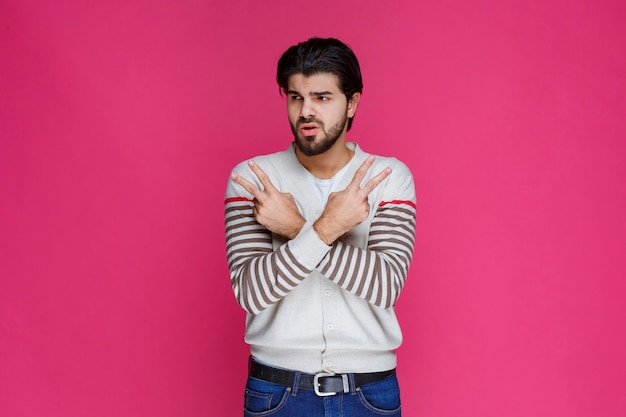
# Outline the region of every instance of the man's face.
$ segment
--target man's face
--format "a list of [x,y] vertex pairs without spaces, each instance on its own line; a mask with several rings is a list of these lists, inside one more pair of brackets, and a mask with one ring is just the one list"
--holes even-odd
[[301,74],[295,74],[289,77],[287,93],[287,102],[288,116],[298,150],[307,156],[313,156],[321,154],[331,148],[339,138],[345,138],[346,129],[348,118],[354,116],[359,97],[357,92],[350,103],[339,87],[338,78],[335,74],[327,73],[320,73],[307,77]]

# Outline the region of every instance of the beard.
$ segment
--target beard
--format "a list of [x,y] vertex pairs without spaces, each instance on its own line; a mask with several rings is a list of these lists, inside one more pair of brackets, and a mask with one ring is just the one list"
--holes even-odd
[[[315,118],[300,118],[295,126],[291,122],[290,124],[294,137],[296,146],[300,152],[306,156],[315,156],[324,153],[334,145],[343,132],[348,121],[347,112],[342,119],[327,131],[323,123]],[[316,123],[319,127],[319,132],[313,136],[302,136],[298,134],[299,126],[304,123]],[[320,136],[319,141],[316,137]]]

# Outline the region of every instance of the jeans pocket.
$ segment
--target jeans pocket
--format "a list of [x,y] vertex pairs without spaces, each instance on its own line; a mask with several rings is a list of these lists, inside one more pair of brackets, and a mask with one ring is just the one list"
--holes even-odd
[[396,415],[400,416],[401,406],[399,387],[396,376],[392,375],[379,382],[364,385],[357,389],[358,395],[361,402],[367,409],[377,415],[385,415],[389,416]]
[[291,388],[259,380],[252,378],[248,378],[244,395],[244,411],[246,416],[254,416],[258,417],[265,416],[269,416],[283,408],[291,392]]

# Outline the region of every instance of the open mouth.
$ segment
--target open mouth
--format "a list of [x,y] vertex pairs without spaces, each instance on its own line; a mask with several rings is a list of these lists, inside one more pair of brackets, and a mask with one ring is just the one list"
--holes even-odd
[[305,136],[312,136],[316,134],[319,130],[318,126],[314,124],[307,123],[300,126],[300,132]]

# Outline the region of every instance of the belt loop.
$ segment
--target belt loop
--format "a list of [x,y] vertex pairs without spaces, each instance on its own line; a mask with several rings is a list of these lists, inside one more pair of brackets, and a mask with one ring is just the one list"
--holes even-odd
[[348,376],[350,388],[350,391],[351,395],[355,395],[356,393],[356,385],[355,380],[354,373],[349,373]]
[[291,396],[295,397],[296,396],[297,396],[301,375],[301,372],[297,371],[296,371],[294,375],[294,378],[292,386],[292,391]]

